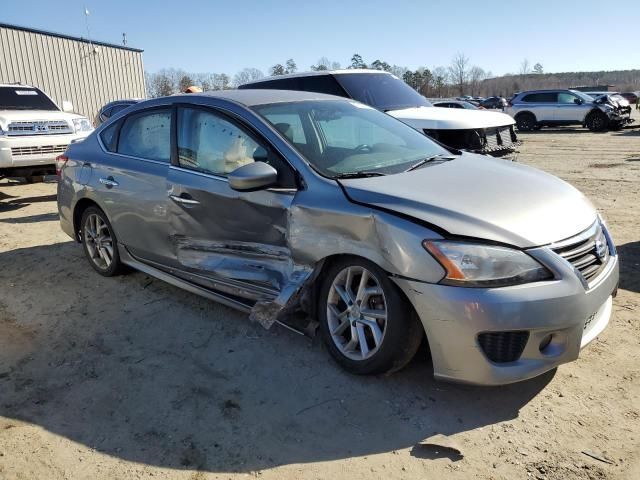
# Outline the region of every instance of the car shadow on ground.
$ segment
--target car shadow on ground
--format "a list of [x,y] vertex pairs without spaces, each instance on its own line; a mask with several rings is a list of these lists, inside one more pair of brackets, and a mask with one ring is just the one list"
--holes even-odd
[[640,241],[634,241],[616,247],[620,261],[620,288],[637,293],[640,292]]
[[448,458],[455,461],[463,457],[464,452],[418,444],[434,434],[451,435],[518,418],[519,411],[549,383],[555,372],[511,386],[485,388],[434,382],[429,361],[417,360],[405,370],[390,376],[360,377],[347,374],[331,361],[321,343],[276,327],[267,331],[241,314],[138,273],[112,278],[99,277],[85,261],[80,245],[70,242],[0,253],[0,280],[5,287],[0,292],[0,338],[11,338],[12,349],[0,348],[0,412],[4,428],[18,421],[27,422],[114,457],[156,466],[217,472],[249,472],[281,465],[335,460],[410,448],[413,456],[422,459]]

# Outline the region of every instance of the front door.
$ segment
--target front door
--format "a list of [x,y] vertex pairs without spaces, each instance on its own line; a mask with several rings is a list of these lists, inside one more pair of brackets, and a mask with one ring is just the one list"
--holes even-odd
[[[177,147],[177,162],[170,167],[168,176],[169,198],[168,207],[171,225],[170,241],[174,249],[177,266],[188,279],[205,286],[244,298],[259,299],[277,295],[286,282],[292,267],[287,241],[288,211],[295,194],[295,176],[290,168],[265,141],[260,139],[241,124],[222,113],[212,109],[185,106],[178,108]],[[255,160],[267,161],[279,171],[279,188],[250,192],[239,192],[231,189],[226,176],[237,168]]]
[[558,102],[556,108],[556,121],[570,123],[580,123],[584,120],[585,104],[577,96],[569,92],[558,92]]

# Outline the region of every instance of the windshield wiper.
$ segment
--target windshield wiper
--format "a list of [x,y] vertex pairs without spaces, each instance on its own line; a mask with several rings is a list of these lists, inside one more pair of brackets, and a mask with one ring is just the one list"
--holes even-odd
[[386,174],[381,172],[373,171],[360,171],[356,172],[346,172],[335,175],[333,178],[338,179],[361,178],[373,177],[378,176],[385,176]]
[[423,159],[419,161],[410,167],[406,170],[404,171],[407,172],[412,171],[432,161],[437,160],[452,160],[456,157],[450,156],[448,156],[440,154],[437,154]]

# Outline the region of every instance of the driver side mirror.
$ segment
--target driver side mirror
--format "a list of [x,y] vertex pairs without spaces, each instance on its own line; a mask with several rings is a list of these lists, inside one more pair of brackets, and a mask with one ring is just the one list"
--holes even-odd
[[579,98],[575,98],[574,101],[575,104],[580,105],[583,103],[583,100]]
[[63,111],[68,113],[73,112],[74,107],[73,106],[72,102],[68,100],[63,100],[62,105],[62,109]]
[[228,181],[231,188],[240,192],[261,190],[272,186],[276,184],[278,174],[276,170],[270,165],[261,161],[256,161],[240,167],[235,170],[228,175]]

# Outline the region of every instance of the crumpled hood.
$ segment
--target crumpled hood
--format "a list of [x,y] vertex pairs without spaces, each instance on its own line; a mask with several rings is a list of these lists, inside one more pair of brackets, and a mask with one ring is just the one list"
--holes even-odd
[[418,130],[427,129],[473,129],[512,125],[515,123],[514,119],[505,113],[482,110],[474,110],[447,108],[429,107],[418,107],[405,109],[387,111],[386,113],[400,120]]
[[572,186],[556,177],[536,169],[519,164],[472,154],[464,154],[455,160],[426,166],[413,171],[388,176],[340,180],[349,198],[357,202],[379,207],[407,215],[434,225],[453,235],[479,238],[509,244],[523,248],[546,245],[578,234],[593,224],[597,216],[596,210],[586,197]]
[[72,119],[77,118],[84,118],[80,115],[61,111],[47,110],[0,110],[0,127],[6,129],[9,123],[16,121],[50,121],[63,120],[72,125]]

